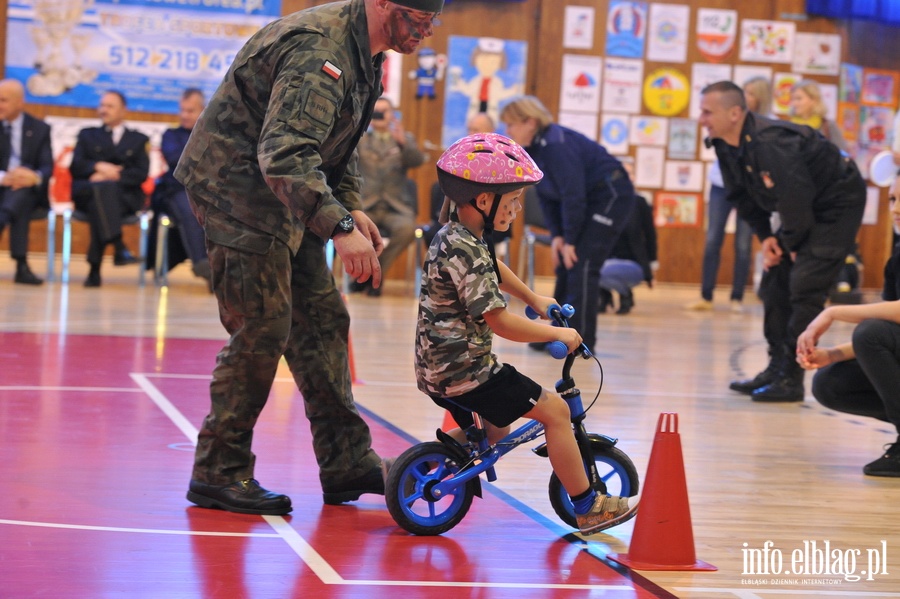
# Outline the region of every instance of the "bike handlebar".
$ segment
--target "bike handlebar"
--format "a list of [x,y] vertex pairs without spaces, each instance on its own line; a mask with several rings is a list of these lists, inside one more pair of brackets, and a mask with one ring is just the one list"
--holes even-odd
[[[554,325],[569,328],[568,318],[574,316],[575,310],[571,305],[567,304],[560,306],[556,304],[551,304],[548,309],[547,317],[554,321]],[[567,346],[562,342],[557,340],[549,343],[547,347],[548,352],[556,359],[564,359],[569,353]],[[590,351],[583,343],[572,353],[587,358],[592,356]],[[525,312],[527,317],[533,320],[539,318],[539,314],[530,306],[526,306]]]

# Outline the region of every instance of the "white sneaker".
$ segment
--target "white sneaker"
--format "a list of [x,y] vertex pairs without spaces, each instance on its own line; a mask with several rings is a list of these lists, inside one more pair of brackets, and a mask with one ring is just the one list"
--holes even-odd
[[577,524],[581,533],[588,535],[604,530],[631,519],[636,513],[640,499],[640,496],[626,497],[621,497],[598,494],[590,511],[581,515],[576,515]]
[[692,311],[713,311],[713,302],[703,299],[700,300],[686,305],[685,304],[684,309]]
[[731,300],[730,304],[730,308],[731,312],[736,313],[744,313],[744,308],[742,302],[738,300]]

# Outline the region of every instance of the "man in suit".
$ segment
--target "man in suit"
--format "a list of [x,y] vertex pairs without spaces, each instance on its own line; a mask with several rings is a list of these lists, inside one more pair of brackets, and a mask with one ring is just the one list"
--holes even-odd
[[33,212],[39,207],[49,211],[48,184],[53,166],[49,125],[25,112],[24,89],[20,81],[10,79],[0,80],[0,176],[0,235],[9,226],[10,255],[17,263],[14,281],[19,284],[40,285],[43,281],[30,270],[27,263],[29,224]]
[[[178,229],[183,250],[191,261],[194,274],[209,281],[211,276],[206,246],[205,232],[193,213],[184,186],[174,178],[173,173],[187,143],[193,129],[205,105],[204,93],[199,88],[188,88],[183,92],[179,107],[179,127],[166,130],[162,135],[161,150],[168,167],[167,171],[158,179],[154,193],[154,201],[159,203],[158,208],[167,212],[174,222]],[[172,264],[172,257],[170,253],[170,267]]]
[[110,90],[102,95],[97,113],[104,126],[87,128],[79,132],[70,168],[72,176],[72,197],[76,208],[89,216],[91,239],[87,258],[90,265],[90,272],[85,282],[85,287],[97,287],[101,286],[100,267],[106,245],[113,244],[115,248],[114,264],[119,265],[134,264],[137,260],[123,244],[121,227],[123,217],[136,212],[144,205],[146,198],[142,186],[149,173],[148,136],[125,127],[124,121],[127,110],[127,101],[121,92]]

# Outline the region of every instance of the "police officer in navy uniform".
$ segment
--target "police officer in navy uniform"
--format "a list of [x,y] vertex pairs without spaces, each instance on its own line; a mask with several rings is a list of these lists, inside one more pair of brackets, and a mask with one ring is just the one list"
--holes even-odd
[[48,186],[53,167],[50,132],[50,125],[24,112],[24,88],[20,81],[9,79],[0,81],[0,157],[0,236],[9,226],[10,253],[17,264],[14,281],[19,284],[40,285],[43,281],[32,272],[27,263],[29,225],[32,214],[37,208],[49,209]]
[[101,97],[98,114],[104,126],[87,128],[79,132],[70,167],[72,178],[72,198],[76,208],[89,216],[91,239],[87,257],[91,269],[84,284],[87,288],[101,286],[100,267],[105,248],[109,243],[115,246],[114,264],[118,266],[132,264],[138,261],[124,245],[121,228],[123,218],[140,210],[146,202],[146,195],[142,188],[149,171],[149,138],[140,132],[126,128],[124,123],[127,107],[126,97],[120,91],[108,90]]
[[331,505],[356,500],[364,493],[384,494],[381,459],[371,448],[371,434],[353,402],[348,355],[349,314],[325,261],[324,244],[330,237],[349,275],[360,283],[372,278],[375,289],[382,282],[378,256],[383,244],[376,227],[361,209],[357,143],[367,128],[382,87],[384,50],[413,54],[424,39],[432,35],[434,22],[444,0],[346,0],[310,8],[284,17],[262,28],[241,50],[195,126],[174,175],[186,186],[190,201],[206,233],[213,290],[219,305],[220,318],[230,337],[218,356],[210,387],[211,410],[201,426],[187,498],[197,505],[243,513],[277,515],[292,510],[290,497],[266,490],[254,477],[253,429],[268,397],[280,359],[283,355],[301,392],[310,424],[324,502]]
[[[795,360],[797,338],[822,310],[829,290],[847,256],[853,249],[864,211],[866,195],[865,183],[852,159],[810,127],[762,117],[748,111],[742,89],[730,81],[709,84],[702,92],[700,124],[708,129],[708,143],[716,150],[729,200],[736,205],[739,215],[750,223],[761,242],[765,269],[759,293],[764,303],[764,333],[770,347],[770,365],[753,379],[733,382],[731,388],[751,395],[753,401],[774,402],[802,401],[804,397],[803,371]],[[780,214],[781,228],[773,233],[769,217],[776,211]]]

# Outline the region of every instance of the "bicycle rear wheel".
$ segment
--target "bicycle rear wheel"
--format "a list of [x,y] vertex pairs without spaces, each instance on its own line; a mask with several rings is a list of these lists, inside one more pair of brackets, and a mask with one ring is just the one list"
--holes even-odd
[[386,502],[390,513],[397,524],[412,534],[425,536],[438,535],[455,527],[464,517],[470,508],[478,481],[474,479],[452,488],[449,492],[438,498],[431,493],[436,484],[453,476],[461,467],[458,457],[443,444],[436,442],[428,442],[411,447],[398,457],[391,469],[385,487]]

